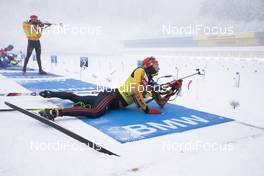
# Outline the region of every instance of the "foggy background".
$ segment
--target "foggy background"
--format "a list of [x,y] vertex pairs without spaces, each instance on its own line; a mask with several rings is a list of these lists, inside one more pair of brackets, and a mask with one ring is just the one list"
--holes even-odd
[[178,26],[192,24],[215,25],[230,25],[234,27],[234,31],[263,31],[264,11],[264,0],[221,0],[217,1],[203,0],[112,0],[99,0],[95,1],[89,0],[77,0],[73,1],[57,0],[11,0],[7,1],[1,0],[0,3],[1,16],[0,43],[1,48],[9,44],[15,45],[16,50],[26,51],[27,41],[22,28],[22,22],[28,19],[30,15],[35,14],[42,20],[46,20],[52,23],[62,23],[66,25],[78,27],[84,26],[92,30],[99,26],[101,33],[94,35],[93,33],[82,35],[69,33],[63,34],[44,34],[41,39],[42,45],[42,51],[52,53],[64,52],[73,53],[77,52],[94,53],[115,52],[123,48],[119,40],[130,39],[164,37],[162,34],[162,24],[169,24]]

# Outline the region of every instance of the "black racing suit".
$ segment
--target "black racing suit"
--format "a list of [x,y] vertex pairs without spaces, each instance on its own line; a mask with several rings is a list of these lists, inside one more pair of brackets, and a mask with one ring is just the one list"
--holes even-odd
[[42,71],[41,58],[41,45],[39,40],[28,40],[27,52],[26,57],[24,61],[24,65],[23,70],[25,73],[27,65],[30,57],[34,49],[35,49],[37,62],[38,63],[39,71]]
[[114,90],[101,92],[96,96],[79,96],[75,94],[66,92],[53,92],[51,93],[51,97],[56,97],[58,98],[70,100],[75,103],[75,106],[71,108],[67,108],[61,109],[60,108],[58,116],[86,116],[95,118],[100,116],[104,114],[107,110],[112,109],[116,109],[127,106],[127,104],[120,94],[119,93],[117,89],[112,89]]

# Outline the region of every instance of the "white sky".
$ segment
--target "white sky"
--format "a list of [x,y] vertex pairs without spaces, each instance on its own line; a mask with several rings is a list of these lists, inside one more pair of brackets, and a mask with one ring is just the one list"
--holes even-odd
[[[194,23],[197,21],[200,4],[203,0],[123,0],[74,0],[70,1],[60,0],[10,0],[8,1],[0,0],[1,20],[2,26],[0,29],[0,47],[12,43],[19,48],[23,49],[26,48],[26,40],[21,25],[22,21],[28,19],[29,15],[36,14],[42,19],[52,22],[61,22],[74,26],[87,26],[93,29],[98,26],[102,28],[103,35],[99,36],[77,36],[72,34],[49,37],[51,36],[43,36],[43,50],[56,51],[55,47],[60,48],[60,50],[78,49],[95,48],[98,44],[102,47],[107,47],[109,41],[121,39],[145,36],[156,36],[161,30],[162,24],[173,24],[178,25]],[[87,47],[82,47],[86,45]]]

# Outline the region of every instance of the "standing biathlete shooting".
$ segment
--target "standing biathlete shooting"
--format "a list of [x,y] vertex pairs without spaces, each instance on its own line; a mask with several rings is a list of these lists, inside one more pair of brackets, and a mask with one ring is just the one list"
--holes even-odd
[[27,65],[30,57],[34,49],[35,49],[37,62],[38,64],[39,70],[39,74],[47,74],[45,73],[47,72],[43,71],[41,61],[41,48],[40,39],[42,35],[43,29],[47,28],[48,27],[52,25],[49,23],[44,23],[40,21],[36,15],[31,15],[29,21],[24,21],[23,24],[23,29],[28,40],[27,51],[26,57],[24,61],[23,72],[24,75],[26,72]]
[[[159,64],[157,60],[153,57],[147,57],[142,61],[142,66],[135,69],[124,83],[118,88],[109,90],[105,90],[99,93],[98,96],[79,96],[75,94],[66,92],[54,92],[47,90],[39,93],[41,97],[47,98],[51,98],[53,97],[70,100],[75,103],[72,108],[62,108],[46,109],[39,112],[40,115],[51,120],[59,116],[81,116],[90,117],[94,118],[99,117],[109,110],[114,109],[121,109],[126,107],[134,103],[146,114],[161,114],[161,112],[157,109],[150,108],[145,101],[144,98],[153,98],[161,108],[167,103],[167,101],[176,93],[172,92],[166,93],[166,95],[162,97],[162,92],[156,91],[155,88],[156,84],[153,80],[153,77],[158,75],[159,69]],[[180,89],[182,84],[182,80],[177,80],[174,84],[174,88],[178,90]],[[165,88],[169,85],[164,85]]]

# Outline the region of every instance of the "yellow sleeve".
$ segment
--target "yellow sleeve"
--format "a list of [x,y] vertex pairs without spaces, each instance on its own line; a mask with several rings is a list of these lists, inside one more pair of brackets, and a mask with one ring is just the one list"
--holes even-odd
[[134,81],[137,83],[141,83],[142,79],[143,80],[145,73],[144,69],[140,68],[139,68],[135,70],[134,75]]
[[32,30],[31,25],[26,21],[25,20],[22,24],[23,29],[27,38],[31,40],[39,40],[39,39],[41,36],[42,32],[42,28],[39,28],[35,30],[37,31]]
[[137,69],[134,73],[135,89],[133,93],[133,97],[135,102],[142,110],[146,110],[147,108],[147,106],[144,100],[144,99],[141,89],[141,83],[144,78],[145,72],[142,68],[138,68],[140,69]]
[[22,23],[23,29],[27,37],[30,36],[30,32],[31,34],[30,29],[30,24],[25,21],[25,22]]

